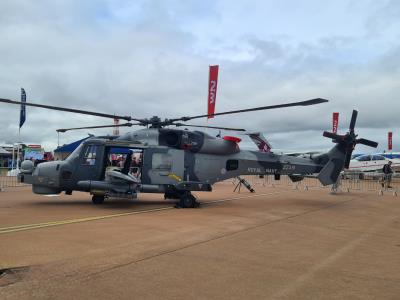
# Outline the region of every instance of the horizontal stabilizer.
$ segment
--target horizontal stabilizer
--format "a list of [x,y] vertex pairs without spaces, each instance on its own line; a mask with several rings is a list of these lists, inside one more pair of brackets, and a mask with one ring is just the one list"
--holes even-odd
[[256,133],[251,133],[247,134],[251,139],[257,146],[260,151],[261,152],[270,153],[271,151],[271,145],[263,135],[263,134],[259,132],[254,132]]

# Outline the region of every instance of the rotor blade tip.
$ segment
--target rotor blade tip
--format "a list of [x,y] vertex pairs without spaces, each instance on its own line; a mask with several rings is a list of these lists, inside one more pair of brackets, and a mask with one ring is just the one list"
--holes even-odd
[[316,98],[315,101],[316,99],[316,103],[326,103],[330,101],[328,99],[320,98]]
[[329,100],[322,98],[314,98],[316,99],[307,100],[302,103],[303,106],[306,106],[319,104],[325,103],[330,101]]

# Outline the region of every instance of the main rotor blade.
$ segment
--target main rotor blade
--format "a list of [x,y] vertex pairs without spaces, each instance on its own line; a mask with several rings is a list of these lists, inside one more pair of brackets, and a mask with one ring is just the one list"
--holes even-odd
[[350,132],[353,132],[354,130],[357,118],[358,112],[357,110],[353,110],[352,116],[351,119],[349,128]]
[[104,128],[119,127],[130,127],[134,125],[143,125],[140,123],[122,123],[124,124],[112,125],[104,125],[94,126],[80,127],[74,128],[58,129],[55,131],[60,132],[62,132],[63,133],[67,131],[73,130],[88,129]]
[[322,103],[328,102],[328,100],[320,98],[317,98],[313,99],[304,101],[282,104],[266,106],[258,107],[247,109],[238,110],[222,112],[218,113],[201,115],[189,117],[185,117],[174,119],[172,119],[168,120],[173,122],[177,121],[186,121],[199,118],[211,117],[220,115],[224,115],[240,113],[247,112],[255,111],[272,109],[289,107],[296,106],[305,106],[314,105]]
[[28,102],[23,102],[0,98],[0,102],[10,104],[20,105],[23,104],[23,105],[36,107],[53,110],[69,112],[95,116],[108,118],[115,119],[121,119],[129,121],[133,121],[132,120],[141,122],[143,120],[131,118],[130,116],[123,116],[108,114],[89,111],[76,109],[62,107],[46,105]]
[[223,130],[238,131],[246,131],[245,129],[237,128],[219,127],[215,126],[197,125],[192,125],[180,123],[175,123],[171,125],[174,125],[178,127],[184,126],[187,127],[193,127],[206,128],[219,129]]

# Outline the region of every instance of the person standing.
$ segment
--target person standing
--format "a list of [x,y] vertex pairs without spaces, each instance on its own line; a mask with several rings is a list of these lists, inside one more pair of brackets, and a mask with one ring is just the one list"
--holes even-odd
[[391,188],[390,184],[392,179],[393,170],[391,166],[392,162],[393,161],[388,161],[388,163],[384,165],[383,170],[384,175],[384,179],[382,183],[382,187],[389,188]]

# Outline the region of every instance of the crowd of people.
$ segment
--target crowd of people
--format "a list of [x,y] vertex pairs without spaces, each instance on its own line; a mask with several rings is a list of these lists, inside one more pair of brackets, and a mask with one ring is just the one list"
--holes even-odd
[[[138,178],[140,178],[141,173],[142,159],[142,153],[134,153],[132,156],[130,165],[129,170],[129,174],[130,174]],[[120,169],[124,168],[126,160],[126,158],[129,156],[125,154],[111,154],[110,157],[109,162],[109,166],[114,167],[116,167]]]

